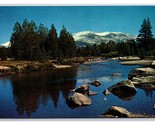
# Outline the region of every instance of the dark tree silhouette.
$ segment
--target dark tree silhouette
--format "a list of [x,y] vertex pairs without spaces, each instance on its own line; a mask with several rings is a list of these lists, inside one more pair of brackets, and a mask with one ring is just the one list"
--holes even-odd
[[152,38],[153,37],[151,29],[152,29],[151,23],[149,18],[146,19],[144,19],[142,25],[141,24],[141,29],[139,31],[140,34],[137,36],[137,40],[139,43],[140,48],[145,48],[147,51],[149,48],[150,43],[149,42]]

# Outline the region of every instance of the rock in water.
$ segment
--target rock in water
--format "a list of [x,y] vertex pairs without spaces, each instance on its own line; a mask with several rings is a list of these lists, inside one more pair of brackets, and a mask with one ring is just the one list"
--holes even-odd
[[98,95],[97,94],[97,92],[89,91],[89,95],[88,96]]
[[151,68],[138,68],[133,70],[129,73],[128,77],[131,81],[132,80],[135,86],[143,89],[155,89],[155,69]]
[[87,106],[92,104],[92,100],[87,96],[84,95],[80,93],[74,93],[73,95],[67,98],[67,101],[69,105],[78,106]]
[[74,90],[76,91],[75,92],[81,93],[85,95],[89,95],[89,88],[90,88],[88,84],[85,84],[81,86],[76,87],[78,88]]
[[108,95],[110,94],[109,90],[105,90],[104,89],[103,94],[107,96]]
[[154,68],[150,68],[149,67],[145,68],[137,68],[131,71],[130,72],[128,75],[128,79],[132,80],[134,78],[132,77],[137,77],[141,76],[139,77],[144,76],[150,76],[155,75],[155,69]]
[[144,76],[146,77],[143,76],[141,77],[133,77],[133,79],[132,80],[135,86],[136,87],[144,89],[151,89],[149,90],[153,89],[151,90],[155,89],[155,76]]
[[98,80],[95,81],[91,83],[90,84],[96,87],[100,86],[102,83]]
[[124,108],[116,106],[112,106],[109,110],[104,113],[103,114],[104,117],[107,118],[155,118],[155,115],[143,113],[141,114],[133,113],[128,111]]
[[125,109],[121,107],[116,106],[112,106],[110,109],[103,114],[105,118],[106,117],[114,117],[125,118],[129,118],[130,116],[130,112],[129,112]]
[[109,91],[120,98],[120,99],[125,100],[131,100],[132,98],[136,93],[137,92],[133,83],[131,82],[133,81],[127,80],[123,81],[122,81],[108,88]]
[[121,76],[123,74],[119,73],[113,73],[112,76]]

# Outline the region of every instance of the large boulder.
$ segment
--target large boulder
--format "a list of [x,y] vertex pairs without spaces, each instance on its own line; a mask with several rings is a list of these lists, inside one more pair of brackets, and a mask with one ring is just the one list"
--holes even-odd
[[110,92],[117,96],[121,99],[126,100],[131,100],[132,98],[136,93],[137,92],[134,85],[132,81],[128,80],[124,80],[126,81],[122,81],[116,84],[115,84],[112,86],[108,88],[109,92]]
[[116,106],[112,106],[109,110],[102,114],[105,118],[155,118],[155,115],[149,114],[144,113],[140,114],[130,112],[124,108]]
[[155,75],[155,69],[154,68],[150,68],[149,67],[145,68],[137,68],[131,71],[130,72],[128,75],[128,79],[132,80],[133,77],[148,76],[150,76]]
[[84,95],[80,93],[76,93],[76,91],[73,95],[67,98],[67,104],[70,106],[74,106],[72,107],[77,106],[87,106],[92,104],[92,101],[89,97]]
[[104,117],[114,117],[125,118],[129,118],[130,116],[130,112],[129,112],[125,109],[121,107],[116,106],[112,106],[109,110],[104,113],[103,114]]

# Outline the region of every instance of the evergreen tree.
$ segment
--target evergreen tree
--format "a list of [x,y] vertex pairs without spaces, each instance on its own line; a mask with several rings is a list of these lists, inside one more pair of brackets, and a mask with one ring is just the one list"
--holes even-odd
[[37,27],[35,23],[33,21],[29,22],[25,19],[22,25],[23,30],[24,32],[23,37],[23,41],[22,41],[24,45],[24,47],[25,53],[23,55],[25,60],[38,60],[39,56],[40,56],[39,53],[39,42],[37,40]]
[[54,26],[54,24],[52,24],[51,28],[48,35],[48,42],[50,54],[51,57],[52,55],[53,59],[56,59],[58,56],[58,43],[57,32]]
[[39,50],[40,50],[39,47],[39,43],[37,37],[38,39],[37,32],[37,27],[35,23],[33,21],[29,22],[25,19],[22,25],[21,25],[17,22],[16,21],[15,25],[13,29],[13,32],[10,40],[11,44],[11,49],[12,55],[15,59],[26,60],[38,60],[38,59],[40,55]]
[[46,43],[47,45],[48,33],[48,29],[42,24],[40,24],[37,31],[38,33],[37,41],[39,42],[39,49],[38,47],[40,54],[40,55],[38,59],[42,60],[46,60],[48,58],[47,55],[47,47]]
[[75,41],[71,34],[67,31],[65,27],[63,25],[61,32],[60,30],[59,43],[59,58],[61,53],[61,56],[68,57],[73,57],[75,55],[76,51],[76,46]]
[[138,35],[137,40],[138,42],[139,40],[139,46],[146,49],[147,51],[149,48],[149,42],[152,38],[153,37],[151,29],[152,29],[151,24],[149,18],[145,19],[144,18],[142,25],[141,24],[141,29],[139,31],[140,34]]
[[19,59],[23,59],[23,52],[24,48],[23,41],[23,30],[21,25],[19,24],[21,23],[16,22],[14,28],[13,27],[13,32],[11,38],[10,37],[11,48],[10,49],[12,56],[13,57],[18,60]]

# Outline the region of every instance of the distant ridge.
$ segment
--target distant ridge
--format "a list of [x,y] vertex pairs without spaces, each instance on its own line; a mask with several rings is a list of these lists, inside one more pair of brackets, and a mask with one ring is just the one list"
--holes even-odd
[[132,40],[136,38],[137,37],[129,34],[127,34],[120,32],[103,32],[97,33],[99,32],[86,31],[82,31],[84,32],[80,32],[73,34],[74,39],[75,39],[77,47],[78,46],[83,46],[96,44],[100,44],[101,42],[105,42],[112,41],[119,42],[127,40]]
[[9,41],[0,45],[3,46],[7,48],[10,46],[10,42]]

